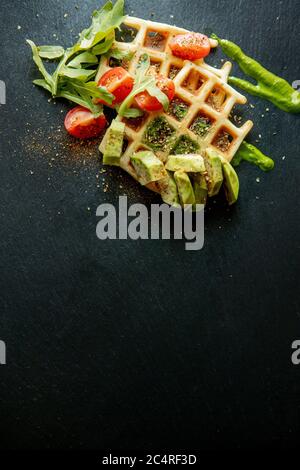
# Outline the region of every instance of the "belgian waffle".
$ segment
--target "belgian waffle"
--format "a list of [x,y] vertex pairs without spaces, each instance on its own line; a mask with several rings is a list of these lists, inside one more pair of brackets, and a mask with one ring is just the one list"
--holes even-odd
[[[142,55],[147,54],[150,58],[151,66],[156,68],[157,72],[174,80],[176,94],[168,112],[163,111],[147,114],[143,118],[128,119],[118,116],[118,120],[125,122],[125,141],[124,152],[120,161],[120,166],[135,178],[138,178],[130,161],[130,156],[136,151],[152,148],[145,137],[148,129],[152,122],[160,118],[167,122],[172,134],[169,144],[155,152],[164,163],[168,156],[174,149],[174,144],[187,136],[197,147],[196,153],[203,153],[208,148],[216,149],[220,153],[230,162],[253,125],[252,121],[248,121],[239,128],[230,119],[231,112],[236,104],[245,104],[247,99],[226,83],[233,64],[227,62],[219,69],[209,66],[203,59],[193,62],[183,60],[172,55],[169,45],[172,38],[176,35],[186,33],[186,30],[160,23],[143,20],[138,18],[128,17],[118,33],[113,47],[132,54],[132,58],[128,63],[124,64],[130,73],[135,74],[136,68]],[[111,57],[107,56],[102,58],[97,76],[97,80],[108,70],[114,66],[114,62]],[[180,117],[172,113],[173,105],[180,105],[184,112]],[[100,146],[100,151],[105,149],[105,136]],[[218,42],[211,40],[211,46],[216,47]]]

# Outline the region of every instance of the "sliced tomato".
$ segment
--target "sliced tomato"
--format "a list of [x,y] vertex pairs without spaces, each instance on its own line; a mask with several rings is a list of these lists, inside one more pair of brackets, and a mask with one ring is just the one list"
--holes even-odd
[[96,137],[101,134],[107,123],[106,119],[104,115],[95,118],[92,112],[86,108],[81,106],[77,106],[68,112],[66,116],[64,124],[67,131],[71,135],[77,138],[83,139],[87,139]]
[[[139,108],[147,112],[151,112],[163,110],[163,106],[158,99],[152,96],[146,91],[145,91],[135,96],[135,101]],[[175,94],[175,86],[172,80],[161,75],[158,75],[156,83],[157,87],[167,96],[170,102],[174,98]]]
[[[115,96],[115,99],[112,104],[113,105],[121,103],[131,92],[133,88],[134,84],[134,80],[132,76],[122,67],[116,67],[106,72],[99,80],[98,85],[106,88],[109,92]],[[98,100],[103,103],[107,104],[104,100]]]
[[183,59],[193,61],[206,57],[210,53],[211,47],[210,42],[208,37],[202,34],[198,33],[188,33],[186,34],[178,35],[173,38],[170,43],[170,47],[174,55]]

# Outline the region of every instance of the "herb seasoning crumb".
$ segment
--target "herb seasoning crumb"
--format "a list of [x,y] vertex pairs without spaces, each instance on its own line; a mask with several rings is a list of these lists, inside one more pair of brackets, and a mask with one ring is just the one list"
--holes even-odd
[[187,104],[179,98],[176,98],[172,100],[170,104],[168,113],[173,116],[179,121],[183,120],[187,114],[188,110],[189,109]]
[[226,152],[229,148],[233,139],[231,135],[227,132],[223,130],[217,136],[213,142],[213,146],[214,145],[220,150],[224,152]]
[[192,132],[201,137],[205,137],[210,129],[212,124],[209,118],[202,116],[198,116],[194,121],[191,127],[190,128]]
[[175,146],[172,151],[175,155],[180,155],[196,153],[199,149],[199,147],[198,143],[194,141],[189,137],[188,136],[182,135],[178,140],[175,145]]
[[144,137],[144,142],[148,145],[155,150],[166,150],[169,144],[170,140],[173,135],[175,131],[164,117],[158,117],[151,122],[146,130]]

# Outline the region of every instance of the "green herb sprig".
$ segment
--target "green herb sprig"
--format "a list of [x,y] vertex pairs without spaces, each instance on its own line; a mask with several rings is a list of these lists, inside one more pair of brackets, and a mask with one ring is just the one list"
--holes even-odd
[[141,58],[140,62],[137,68],[135,80],[133,90],[123,102],[118,110],[118,114],[123,117],[128,117],[129,113],[131,116],[129,117],[137,117],[142,115],[141,111],[134,108],[130,108],[134,100],[135,96],[144,91],[146,91],[152,96],[158,99],[163,106],[164,110],[167,111],[169,107],[169,100],[167,96],[156,86],[156,82],[155,77],[151,75],[146,75],[150,67],[150,57],[145,53]]
[[[45,89],[54,97],[62,97],[81,105],[89,109],[96,115],[102,114],[103,110],[103,106],[95,101],[101,99],[111,105],[114,98],[105,88],[97,86],[96,82],[91,81],[96,75],[99,64],[99,56],[108,52],[111,48],[115,39],[115,31],[123,22],[125,18],[124,13],[124,0],[117,0],[115,4],[110,1],[105,4],[101,9],[93,13],[91,26],[83,31],[80,35],[78,42],[70,48],[66,49],[59,46],[37,46],[32,40],[26,40],[32,49],[33,59],[43,78],[34,80],[34,84]],[[43,59],[52,60],[59,60],[58,66],[52,75],[46,69]]]

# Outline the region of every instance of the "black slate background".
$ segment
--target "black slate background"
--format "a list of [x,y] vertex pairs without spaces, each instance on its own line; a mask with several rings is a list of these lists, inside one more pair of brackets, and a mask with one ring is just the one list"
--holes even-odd
[[[186,252],[181,241],[99,241],[95,234],[97,206],[104,202],[116,203],[118,195],[126,194],[131,202],[157,202],[156,198],[116,170],[99,173],[101,164],[94,145],[80,148],[59,129],[68,104],[47,102],[48,96],[30,84],[36,73],[25,39],[29,37],[39,43],[56,42],[65,46],[75,41],[77,33],[89,24],[90,13],[102,2],[92,0],[80,2],[51,0],[15,1],[1,0],[1,49],[0,78],[7,84],[7,105],[1,106],[0,123],[1,284],[0,337],[7,345],[7,366],[0,366],[0,448],[71,448],[78,449],[131,448],[149,450],[162,447],[211,449],[234,448],[295,448],[300,438],[300,368],[291,364],[291,342],[300,337],[299,287],[299,203],[299,116],[285,114],[269,104],[250,97],[255,108],[245,108],[243,115],[256,121],[251,141],[260,140],[260,147],[276,159],[276,169],[267,175],[246,164],[240,166],[241,193],[239,205],[229,210],[221,197],[207,212],[205,248],[199,252]],[[127,12],[160,21],[173,22],[193,30],[214,31],[237,42],[269,68],[291,81],[300,79],[298,21],[300,10],[298,1],[199,0],[147,2],[127,0]],[[222,54],[210,58],[211,64],[218,65]]]

